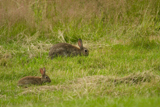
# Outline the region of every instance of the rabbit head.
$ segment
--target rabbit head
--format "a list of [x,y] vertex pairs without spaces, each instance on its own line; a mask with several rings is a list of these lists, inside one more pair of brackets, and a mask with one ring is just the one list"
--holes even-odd
[[84,56],[88,56],[89,54],[89,50],[87,48],[83,47],[83,44],[81,39],[78,40],[78,45],[80,49],[82,55],[83,53]]
[[41,81],[44,83],[47,82],[51,82],[51,80],[48,75],[45,74],[46,70],[44,66],[43,70],[42,68],[40,68],[40,72],[42,75]]

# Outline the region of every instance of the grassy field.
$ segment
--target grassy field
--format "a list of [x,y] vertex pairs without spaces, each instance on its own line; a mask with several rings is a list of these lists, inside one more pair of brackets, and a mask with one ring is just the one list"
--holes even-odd
[[[42,107],[46,106],[57,107],[61,106],[70,107],[95,107],[99,106],[124,107],[151,107],[158,107],[160,104],[160,7],[160,0],[136,0],[132,1],[118,0],[93,0],[89,1],[81,0],[59,0],[55,1],[47,0],[17,0],[13,1],[7,0],[1,0],[0,3],[0,107],[7,107],[21,106],[28,107]],[[66,57],[57,57],[52,60],[48,58],[49,49],[54,44],[61,42],[65,42],[77,45],[77,41],[80,37],[83,41],[83,45],[89,49],[89,56]],[[42,66],[46,68],[46,72],[50,77],[52,81],[51,83],[47,83],[40,86],[31,86],[27,88],[23,88],[16,86],[19,79],[25,76],[41,76],[39,70]]]

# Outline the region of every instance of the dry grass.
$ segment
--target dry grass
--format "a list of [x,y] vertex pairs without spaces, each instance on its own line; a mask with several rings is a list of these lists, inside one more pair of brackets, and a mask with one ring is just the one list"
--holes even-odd
[[145,87],[146,84],[149,84],[154,86],[155,84],[160,82],[160,76],[154,74],[149,72],[143,72],[141,73],[134,73],[130,75],[123,77],[117,77],[105,76],[101,75],[89,76],[81,78],[75,79],[77,80],[70,81],[61,85],[44,86],[32,87],[27,88],[19,95],[26,94],[36,94],[47,91],[58,91],[63,90],[65,94],[69,95],[69,92],[72,97],[72,94],[77,96],[80,97],[93,93],[95,94],[93,95],[99,95],[108,94],[113,96],[117,96],[117,94],[123,95],[128,94],[131,92],[121,91],[117,90],[118,88],[126,84],[127,86],[127,84],[131,87],[137,87],[142,86],[140,87]]
[[[35,47],[34,43],[37,37],[46,36],[44,37],[49,38],[55,39],[55,42],[67,42],[74,41],[81,37],[88,41],[91,40],[91,42],[99,42],[97,47],[101,47],[106,46],[106,41],[109,42],[109,41],[113,44],[135,44],[131,42],[133,41],[137,42],[137,38],[141,37],[143,41],[148,37],[151,43],[152,40],[159,41],[159,32],[155,30],[159,28],[159,8],[157,7],[160,2],[157,0],[146,0],[148,1],[142,0],[131,1],[119,0],[94,0],[90,1],[80,0],[60,0],[56,1],[48,0],[42,1],[44,0],[26,0],[28,1],[22,0],[1,0],[0,5],[0,24],[3,29],[0,37],[2,37],[7,41],[11,41],[18,38],[18,42],[24,41],[22,46],[28,49],[33,48],[39,51],[40,50],[36,48],[41,46],[37,46]],[[13,54],[17,52],[7,52]],[[34,57],[31,53],[30,57]],[[46,45],[51,46],[51,43]]]
[[[145,5],[141,7],[141,10],[133,10],[137,8],[134,7],[140,8],[137,5],[133,6],[131,2],[123,0],[94,0],[90,1],[80,0],[73,1],[75,0],[61,0],[55,1],[47,0],[43,1],[39,0],[29,0],[25,1],[19,0],[1,0],[0,7],[0,19],[1,19],[0,23],[3,24],[8,20],[8,24],[11,25],[15,23],[20,20],[24,20],[26,21],[28,25],[32,26],[38,24],[37,21],[40,21],[41,25],[43,25],[48,28],[53,24],[60,21],[63,23],[77,19],[82,19],[82,23],[92,19],[96,17],[100,18],[104,18],[102,19],[107,22],[113,20],[114,20],[114,24],[120,21],[128,22],[128,21],[132,22],[132,21],[138,24],[143,16],[143,14],[147,15],[152,14],[157,14],[155,8],[156,10],[156,7],[152,9],[152,6],[158,1],[154,1],[150,0],[146,1]],[[138,2],[143,4],[144,0],[138,0],[133,2]],[[137,15],[136,19],[131,15]],[[135,12],[131,14],[132,11],[136,11]]]

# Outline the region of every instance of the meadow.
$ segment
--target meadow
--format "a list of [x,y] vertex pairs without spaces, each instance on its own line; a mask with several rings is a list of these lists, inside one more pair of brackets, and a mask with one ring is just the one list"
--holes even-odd
[[[160,0],[154,0],[93,0],[88,1],[82,0],[4,0],[0,0],[0,106],[3,107],[32,107],[45,107],[43,106],[52,107],[95,107],[99,106],[122,107],[158,107],[160,104],[160,6]],[[83,41],[83,45],[89,49],[89,56],[63,57],[57,57],[52,60],[48,57],[50,47],[57,43],[64,42],[78,46],[77,41],[80,37]],[[51,79],[52,83],[46,83],[40,86],[34,85],[27,88],[18,87],[17,83],[19,79],[25,76],[40,76],[39,68],[46,67],[46,72]]]

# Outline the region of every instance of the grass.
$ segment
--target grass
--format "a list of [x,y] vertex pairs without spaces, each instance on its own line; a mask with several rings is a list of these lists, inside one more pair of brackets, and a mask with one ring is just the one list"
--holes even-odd
[[[93,0],[93,2],[80,0],[75,1],[71,0],[67,1],[63,0],[55,1],[51,1],[47,0],[43,1],[36,0],[20,1],[22,0],[12,1],[2,0],[0,3],[0,71],[0,106],[4,107],[17,106],[57,106],[55,107],[64,106],[113,106],[140,106],[138,107],[146,106],[158,106],[160,98],[160,88],[159,84],[160,80],[160,30],[160,19],[159,0],[135,0],[134,2],[130,1],[118,0],[113,1],[111,0]],[[80,56],[70,58],[64,57],[57,57],[52,60],[48,58],[49,49],[54,44],[61,42],[65,42],[77,45],[78,38],[82,38],[84,46],[88,48],[90,53],[88,57]],[[46,67],[46,72],[53,82],[44,84],[41,86],[31,86],[28,88],[17,87],[17,83],[19,79],[25,76],[40,76],[39,68]]]
[[[160,79],[159,74],[159,54],[156,48],[151,51],[144,49],[140,49],[119,45],[121,46],[115,46],[103,49],[92,50],[90,56],[86,57],[77,57],[69,58],[61,57],[51,60],[47,58],[48,52],[44,53],[41,57],[39,54],[37,58],[20,57],[18,56],[7,61],[5,66],[1,64],[1,88],[1,104],[7,106],[41,106],[45,105],[50,106],[83,106],[83,104],[86,106],[91,106],[95,105],[99,106],[103,105],[104,106],[117,106],[122,104],[122,106],[128,105],[133,106],[135,102],[139,106],[154,105],[159,104],[159,83]],[[47,73],[50,77],[52,81],[50,84],[45,84],[42,86],[32,86],[26,89],[17,87],[17,81],[22,77],[29,75],[40,76],[39,68],[44,66],[46,67]],[[136,78],[138,82],[133,83]],[[117,83],[113,83],[116,79]],[[109,77],[111,80],[107,81]],[[148,101],[149,105],[146,104]],[[96,54],[99,53],[99,55]]]

